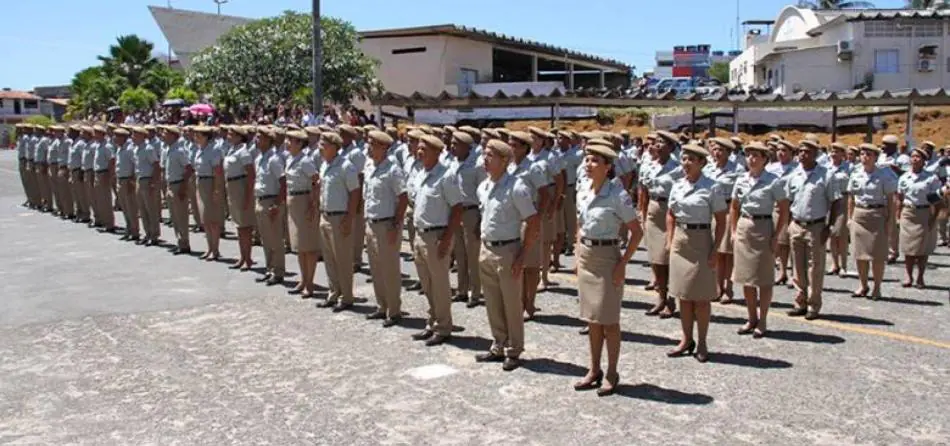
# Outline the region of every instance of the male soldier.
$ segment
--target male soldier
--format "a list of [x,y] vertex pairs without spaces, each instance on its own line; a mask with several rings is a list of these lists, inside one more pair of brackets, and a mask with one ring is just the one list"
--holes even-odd
[[401,319],[401,279],[399,254],[403,220],[408,202],[408,196],[406,190],[406,176],[396,159],[387,154],[394,143],[392,137],[382,131],[370,130],[368,134],[369,155],[370,161],[366,163],[364,174],[363,200],[365,207],[367,250],[372,278],[378,306],[376,311],[368,315],[366,319],[384,319],[383,326],[390,327],[397,324]]
[[287,189],[284,158],[278,154],[275,145],[275,131],[271,129],[263,129],[259,134],[259,145],[260,153],[255,161],[255,181],[254,192],[257,202],[255,211],[263,249],[265,254],[266,272],[257,282],[265,282],[269,287],[283,283],[285,272],[284,220],[286,220],[286,203]]
[[27,163],[26,162],[27,170],[28,196],[30,209],[41,209],[41,196],[39,192],[39,188],[37,178],[35,157],[37,144],[39,140],[37,128],[31,124],[25,124],[24,127],[28,132],[25,143],[25,148]]
[[[530,134],[520,131],[509,132],[508,142],[513,150],[512,162],[508,169],[508,173],[523,180],[532,191],[532,199],[539,214],[542,218],[548,214],[548,209],[551,204],[553,182],[543,160],[539,162],[533,162],[527,157],[534,140]],[[540,240],[544,240],[544,227],[543,223],[537,243],[525,254],[524,265],[524,274],[522,298],[524,302],[524,308],[527,315],[527,320],[532,320],[537,309],[534,304],[540,278],[540,270],[542,263]],[[523,242],[526,235],[522,234]],[[523,225],[524,231],[527,227]]]
[[326,301],[316,306],[322,308],[332,308],[335,313],[352,307],[355,299],[353,293],[353,232],[356,228],[353,223],[360,202],[359,193],[361,193],[359,177],[355,167],[344,152],[344,139],[336,132],[322,132],[321,137],[321,154],[323,161],[320,170],[320,211],[322,219],[319,231],[324,260],[330,287],[330,293]]
[[[510,371],[520,366],[520,356],[524,348],[524,329],[522,291],[522,271],[526,253],[536,241],[540,228],[540,217],[533,204],[531,189],[521,180],[506,172],[513,156],[511,147],[497,139],[487,143],[483,151],[485,169],[489,178],[480,184],[477,191],[482,217],[479,230],[483,246],[479,260],[488,317],[493,339],[489,352],[476,355],[476,362],[503,362],[503,370]],[[525,242],[521,243],[521,225],[525,223]]]
[[113,145],[105,139],[107,130],[100,126],[94,126],[94,137],[97,143],[94,147],[95,151],[93,155],[94,179],[94,193],[97,212],[96,219],[97,226],[101,226],[100,232],[116,233],[113,205],[113,179],[115,175],[116,167],[115,150]]
[[134,127],[132,133],[132,140],[133,160],[135,168],[136,192],[135,200],[141,217],[142,226],[144,230],[144,238],[138,243],[147,246],[158,245],[160,237],[160,223],[161,201],[159,196],[160,188],[159,177],[160,173],[158,148],[149,139],[149,131],[142,127]]
[[560,211],[562,215],[560,218],[563,222],[555,240],[553,266],[560,269],[559,255],[564,252],[572,255],[577,221],[576,194],[577,171],[582,162],[584,156],[575,140],[576,134],[572,131],[560,130],[558,134],[558,141],[559,157],[564,168],[565,180],[565,187],[562,207]]
[[61,144],[59,160],[59,194],[62,201],[61,218],[71,220],[75,218],[76,213],[75,199],[73,196],[70,185],[71,172],[70,165],[70,152],[74,142],[75,134],[73,125],[60,131],[60,136]]
[[140,241],[139,215],[136,196],[136,185],[134,155],[134,149],[128,144],[130,132],[122,127],[113,131],[113,143],[117,150],[115,155],[116,163],[116,173],[117,193],[116,200],[121,208],[125,223],[125,233],[119,240]]
[[791,223],[789,227],[789,237],[792,250],[794,270],[798,292],[795,301],[795,308],[787,313],[791,316],[803,316],[810,321],[818,317],[822,304],[822,290],[825,272],[826,253],[825,246],[829,233],[829,222],[834,222],[839,208],[835,203],[843,197],[838,183],[826,168],[817,164],[819,145],[810,140],[801,140],[798,150],[799,164],[788,177],[785,184],[786,191],[791,203]]
[[80,223],[88,223],[89,219],[90,209],[89,197],[86,193],[83,166],[83,160],[88,142],[89,128],[85,126],[76,126],[74,129],[74,141],[69,153],[70,183],[71,195],[73,196],[75,209],[75,222]]
[[190,234],[188,221],[189,215],[189,188],[194,171],[190,154],[181,137],[182,130],[175,126],[165,126],[163,134],[163,141],[167,149],[164,159],[163,171],[165,175],[167,187],[167,201],[169,205],[170,216],[176,237],[177,246],[173,252],[176,255],[190,254]]
[[[881,146],[882,150],[876,163],[880,167],[890,167],[898,178],[909,168],[910,157],[906,154],[899,153],[899,139],[894,135],[884,135]],[[899,242],[898,219],[892,219],[890,228],[886,228],[889,235],[889,250],[887,262],[891,264],[896,262],[898,258],[898,248]]]
[[[533,164],[538,164],[543,167],[545,174],[552,185],[549,190],[550,200],[541,215],[542,227],[541,232],[542,236],[539,241],[541,245],[541,257],[540,266],[541,280],[545,287],[550,286],[551,282],[548,278],[548,269],[552,259],[552,247],[556,239],[556,225],[554,216],[557,209],[561,207],[561,202],[566,184],[566,180],[563,167],[555,153],[550,150],[553,145],[554,135],[535,127],[529,127],[532,139],[530,151],[527,155],[527,159]],[[530,296],[532,304],[534,296]],[[533,305],[525,307],[533,309]]]
[[[420,154],[422,153],[418,149],[420,142],[420,138],[426,134],[421,131],[416,129],[408,131],[407,136],[408,141],[406,157],[403,165],[403,169],[407,177],[407,190],[409,201],[406,219],[407,235],[411,250],[409,255],[406,261],[413,261],[417,236],[414,221],[414,211],[415,197],[420,175],[424,170]],[[421,282],[416,281],[407,287],[407,291],[416,291],[421,290]]]
[[48,158],[50,141],[45,127],[41,126],[36,126],[35,136],[37,136],[38,140],[35,146],[34,159],[34,168],[39,194],[39,210],[43,212],[48,212],[52,210],[52,198],[50,189],[49,166]]
[[[189,208],[195,223],[193,232],[199,233],[204,231],[203,224],[197,198],[197,175],[193,175],[189,177],[188,194]],[[184,146],[188,153],[191,166],[195,165],[196,159],[200,153],[200,149],[195,142],[195,134],[193,130],[194,126],[190,126],[185,129],[184,133],[185,141]]]
[[[308,138],[308,143],[305,149],[306,156],[311,158],[318,174],[318,176],[323,164],[323,160],[320,149],[320,143],[322,131],[318,127],[312,126],[308,126],[304,130]],[[318,262],[322,259],[322,254],[323,250],[320,242],[319,231],[322,216],[319,211],[320,207],[319,194],[318,190],[315,206],[318,211],[314,213],[315,223],[318,232],[317,243],[316,258]],[[319,176],[318,178],[318,188],[319,186]]]
[[16,124],[15,129],[17,137],[17,141],[16,145],[19,173],[25,197],[25,200],[21,206],[27,207],[31,207],[31,192],[29,184],[27,169],[28,163],[27,154],[28,140],[32,129],[23,124]]
[[358,200],[356,212],[352,219],[353,227],[353,237],[352,235],[353,250],[352,259],[354,272],[359,271],[364,243],[365,228],[365,224],[363,212],[364,207],[362,203],[363,171],[366,161],[366,155],[362,147],[358,145],[356,140],[359,136],[359,132],[353,127],[345,124],[338,127],[339,135],[342,140],[342,145],[341,152],[356,170],[358,175],[359,185],[359,190],[357,196]]
[[51,197],[50,206],[51,210],[55,207],[53,214],[65,218],[65,206],[61,192],[61,168],[60,163],[64,150],[62,142],[64,128],[57,125],[49,126],[50,139],[48,153],[48,163],[49,167],[48,172],[50,193]]
[[485,178],[484,169],[478,165],[478,157],[473,148],[474,140],[469,133],[458,131],[452,135],[451,146],[453,157],[449,164],[450,174],[455,175],[462,195],[462,226],[455,236],[455,257],[458,263],[457,274],[458,292],[454,300],[458,302],[468,301],[467,307],[472,308],[478,305],[481,299],[481,284],[479,274],[478,258],[480,249],[478,198],[476,192],[478,186]]
[[420,241],[416,244],[414,259],[421,284],[429,305],[429,317],[426,328],[421,332],[413,335],[413,340],[425,340],[425,346],[432,346],[444,343],[451,337],[453,327],[451,309],[451,291],[449,281],[449,264],[454,234],[461,224],[462,216],[462,195],[456,178],[449,171],[446,165],[438,161],[444,148],[442,141],[434,135],[425,135],[420,138],[421,143],[419,149],[424,170],[420,175],[416,199],[414,218]]
[[100,226],[97,220],[99,212],[99,207],[95,189],[95,157],[97,149],[100,143],[96,136],[95,127],[87,127],[87,143],[84,148],[82,164],[84,188],[88,206],[90,211],[88,221],[90,227]]

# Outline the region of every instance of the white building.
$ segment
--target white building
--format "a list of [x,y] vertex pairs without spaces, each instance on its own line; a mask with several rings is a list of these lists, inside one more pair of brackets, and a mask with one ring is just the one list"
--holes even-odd
[[789,6],[781,11],[774,23],[774,32],[768,35],[753,33],[747,34],[744,52],[730,63],[730,86],[745,89],[770,86],[777,94],[792,94],[796,92],[839,91],[861,88],[878,90],[947,88],[950,84],[950,38],[948,31],[950,11],[912,10],[812,10]]
[[3,88],[0,92],[0,122],[7,123],[18,123],[31,116],[48,114],[41,109],[43,99],[32,93],[20,91],[15,91],[8,88]]

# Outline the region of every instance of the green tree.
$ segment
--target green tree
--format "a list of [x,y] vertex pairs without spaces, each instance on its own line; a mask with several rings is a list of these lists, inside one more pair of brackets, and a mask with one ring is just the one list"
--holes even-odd
[[128,113],[146,110],[154,106],[157,101],[157,96],[149,90],[142,87],[130,88],[123,91],[119,97],[118,104],[124,112]]
[[948,6],[947,0],[906,0],[905,9],[924,9],[943,10],[948,9],[949,5]]
[[177,87],[182,87],[185,83],[185,78],[182,72],[175,70],[164,64],[158,63],[143,74],[141,86],[149,90],[158,97],[163,97],[171,90]]
[[820,10],[861,9],[873,8],[874,4],[870,1],[858,0],[803,0],[798,3],[798,7]]
[[135,35],[125,35],[117,37],[117,43],[110,46],[108,56],[98,56],[105,69],[111,74],[123,77],[133,87],[138,87],[142,81],[145,73],[159,63],[152,55],[154,44]]
[[183,86],[179,86],[171,89],[165,96],[165,99],[180,99],[190,104],[196,103],[199,99],[198,93],[188,88]]
[[708,78],[719,80],[721,83],[726,84],[729,82],[730,73],[729,64],[724,62],[715,62],[709,67],[708,72]]
[[[310,15],[287,11],[279,17],[260,20],[236,28],[220,38],[217,45],[204,51],[195,57],[188,78],[189,85],[200,91],[210,92],[218,103],[233,104],[241,102],[273,105],[293,98],[295,93],[312,84],[312,19]],[[338,103],[348,103],[355,97],[366,97],[381,92],[381,85],[375,75],[376,61],[364,55],[358,47],[358,34],[351,24],[334,18],[323,17],[321,21],[323,50],[323,89],[325,98]]]
[[71,116],[80,116],[103,110],[116,104],[117,99],[123,90],[128,87],[128,83],[125,79],[111,74],[102,65],[85,69],[75,74],[70,87],[72,95],[67,110]]
[[24,123],[35,125],[49,126],[54,124],[56,122],[48,116],[40,115],[35,115],[24,119]]

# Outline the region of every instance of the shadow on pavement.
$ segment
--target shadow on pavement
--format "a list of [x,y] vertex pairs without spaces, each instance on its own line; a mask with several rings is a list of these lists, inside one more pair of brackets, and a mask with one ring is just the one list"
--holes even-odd
[[536,314],[534,317],[534,322],[547,325],[552,325],[572,327],[582,327],[588,325],[585,322],[575,317],[563,315],[558,315]]
[[864,325],[870,325],[893,326],[892,322],[886,320],[862,317],[863,316],[832,314],[821,314],[820,319],[837,322]]
[[620,383],[617,388],[617,394],[625,397],[677,405],[706,405],[713,402],[714,398],[708,395],[697,393],[687,393],[672,389],[668,389],[651,384],[644,383],[633,385],[628,385]]
[[647,344],[660,346],[673,345],[677,345],[680,341],[669,338],[648,334],[623,331],[621,333],[621,338],[622,342],[627,342]]
[[492,341],[488,339],[478,336],[465,336],[453,335],[447,343],[461,349],[475,351],[487,351],[491,347]]
[[544,290],[546,292],[574,297],[578,296],[578,292],[576,288],[567,288],[558,286],[556,287],[549,287]]
[[708,362],[713,363],[765,369],[791,368],[792,364],[783,360],[768,359],[755,356],[739,355],[740,354],[717,352],[710,352]]
[[783,330],[776,331],[768,331],[765,338],[768,338],[785,341],[800,342],[805,342],[823,344],[840,344],[845,342],[845,339],[838,336],[817,334],[808,332]]
[[538,358],[523,361],[523,367],[528,370],[538,373],[551,374],[557,375],[583,377],[587,372],[587,368],[579,366],[575,364],[562,362],[548,358]]

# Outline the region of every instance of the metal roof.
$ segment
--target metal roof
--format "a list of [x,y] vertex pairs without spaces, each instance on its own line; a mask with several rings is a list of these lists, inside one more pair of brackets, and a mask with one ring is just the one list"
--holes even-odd
[[907,105],[911,102],[918,106],[941,105],[950,105],[950,92],[941,88],[921,90],[916,89],[828,92],[804,92],[786,95],[776,94],[736,94],[720,93],[704,96],[695,93],[680,95],[669,92],[659,95],[648,94],[639,90],[605,89],[580,89],[573,91],[563,91],[556,89],[548,95],[538,95],[529,90],[520,95],[508,95],[500,90],[493,95],[480,95],[473,92],[466,96],[454,96],[444,91],[435,97],[417,92],[407,96],[387,92],[373,99],[373,105],[409,107],[419,109],[436,109],[559,106],[615,107],[684,107],[688,106],[711,107],[735,106],[743,108],[862,106],[894,106]]
[[849,20],[859,21],[862,20],[880,20],[924,18],[950,18],[950,10],[928,9],[858,9],[856,10],[845,10],[835,11],[837,15],[845,17]]
[[152,15],[182,66],[186,68],[190,66],[192,57],[201,50],[215,45],[219,37],[225,34],[234,27],[252,22],[253,19],[156,6],[149,6]]
[[560,58],[567,57],[576,61],[604,65],[622,71],[629,71],[633,66],[618,60],[605,58],[531,40],[519,38],[480,29],[452,24],[365,31],[360,32],[361,38],[366,39],[431,35],[450,35],[458,37],[498,44],[524,50],[537,52]]

